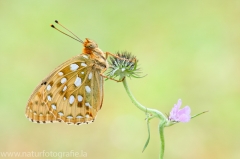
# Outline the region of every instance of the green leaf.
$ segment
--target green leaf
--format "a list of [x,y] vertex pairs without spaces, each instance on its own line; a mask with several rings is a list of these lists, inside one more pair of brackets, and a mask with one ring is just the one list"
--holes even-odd
[[144,151],[148,145],[148,144],[150,140],[150,132],[149,119],[147,117],[147,121],[148,133],[148,138],[146,142],[142,151],[143,153]]

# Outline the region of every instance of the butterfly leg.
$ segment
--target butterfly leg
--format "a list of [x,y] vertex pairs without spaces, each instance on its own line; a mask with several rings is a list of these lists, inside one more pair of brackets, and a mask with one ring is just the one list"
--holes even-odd
[[113,78],[106,76],[103,74],[107,69],[106,67],[103,71],[102,69],[102,72],[99,74],[103,77],[117,82],[122,82],[125,78],[124,76],[121,80],[117,80]]
[[[108,55],[110,55],[114,57],[119,59],[124,60],[131,62],[135,62],[134,63],[136,62],[136,58],[135,58],[132,60],[126,59],[113,54],[109,52],[104,53],[106,54],[106,60],[108,57]],[[100,74],[102,77],[113,80],[117,82],[122,82],[125,78],[124,76],[121,80],[117,80],[113,78],[106,76],[103,74],[107,69],[106,67],[103,71],[102,69],[102,72]]]
[[132,59],[134,60],[130,60],[123,58],[122,58],[109,52],[106,52],[106,60],[108,57],[108,55],[110,55],[114,57],[122,60],[126,60],[130,62],[134,62],[135,63],[136,62],[136,58]]

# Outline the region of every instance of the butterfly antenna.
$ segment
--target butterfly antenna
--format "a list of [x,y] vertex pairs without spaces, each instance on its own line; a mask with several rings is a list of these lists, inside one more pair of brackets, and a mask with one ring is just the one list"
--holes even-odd
[[80,41],[82,41],[83,44],[83,41],[76,35],[71,31],[58,22],[58,20],[55,20],[55,24],[56,23],[68,31]]
[[79,38],[77,39],[73,37],[62,31],[57,28],[52,24],[51,23],[51,27],[55,29],[63,34],[64,34],[69,37],[79,42],[83,43],[84,42],[80,39]]

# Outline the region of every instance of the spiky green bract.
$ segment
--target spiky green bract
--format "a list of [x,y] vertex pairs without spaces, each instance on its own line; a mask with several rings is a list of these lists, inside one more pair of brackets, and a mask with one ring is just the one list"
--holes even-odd
[[110,57],[109,64],[109,70],[107,74],[107,76],[112,77],[110,78],[115,78],[119,76],[119,79],[121,79],[125,77],[129,77],[140,78],[142,77],[138,75],[141,73],[139,68],[138,67],[138,61],[135,56],[134,56],[130,53],[126,51],[122,52],[117,52],[115,55],[119,57]]

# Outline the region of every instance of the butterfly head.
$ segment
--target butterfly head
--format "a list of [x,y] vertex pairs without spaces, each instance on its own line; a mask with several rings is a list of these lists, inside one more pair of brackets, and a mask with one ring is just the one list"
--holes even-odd
[[98,48],[98,46],[94,41],[87,38],[86,39],[84,42],[84,44],[83,44],[86,49],[92,50]]
[[[97,43],[94,42],[94,41],[87,38],[86,39],[83,43],[84,47],[83,49],[83,53],[88,54],[90,54],[93,58],[94,55],[93,54],[97,53],[98,54],[100,50],[98,47]],[[99,54],[104,54],[102,53],[101,53]]]

